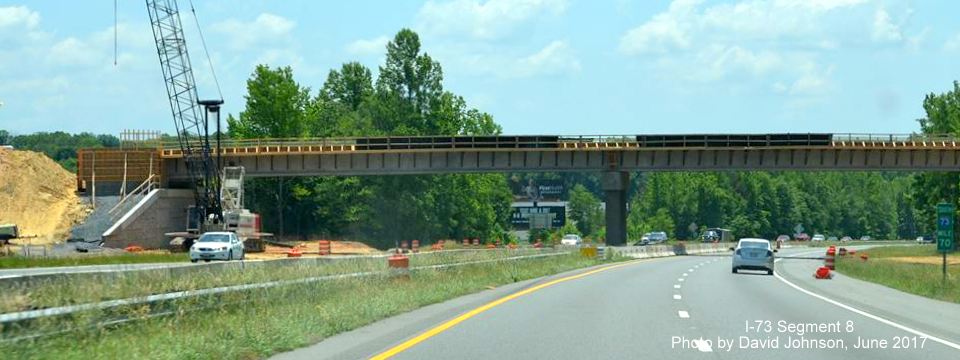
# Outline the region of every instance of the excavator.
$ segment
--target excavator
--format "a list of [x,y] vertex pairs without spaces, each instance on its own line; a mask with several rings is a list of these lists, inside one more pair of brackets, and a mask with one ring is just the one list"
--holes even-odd
[[[208,231],[234,231],[243,242],[247,251],[254,252],[264,251],[264,239],[273,235],[261,232],[260,216],[244,208],[243,199],[243,167],[231,166],[223,167],[220,156],[221,131],[220,126],[220,109],[224,99],[200,100],[198,93],[184,33],[177,0],[146,0],[146,3],[170,106],[177,133],[177,138],[190,179],[188,184],[179,184],[193,189],[195,201],[187,210],[186,231],[164,234],[172,239],[171,244],[172,249],[187,250],[199,236]],[[216,129],[210,129],[209,120],[212,115],[215,119]],[[216,152],[211,144],[211,130],[214,131]]]

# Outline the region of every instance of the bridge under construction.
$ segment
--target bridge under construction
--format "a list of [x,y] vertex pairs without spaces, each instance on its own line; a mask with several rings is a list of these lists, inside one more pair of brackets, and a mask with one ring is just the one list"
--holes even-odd
[[[606,202],[607,244],[620,246],[626,242],[626,195],[630,172],[659,171],[724,171],[728,170],[799,171],[955,171],[960,168],[960,140],[949,136],[805,133],[801,134],[707,134],[592,136],[454,136],[226,140],[213,152],[219,166],[243,166],[248,177],[347,176],[374,176],[416,174],[579,171],[601,173]],[[78,155],[77,186],[82,191],[115,192],[154,178],[161,188],[190,188],[190,176],[180,144],[160,141],[159,135],[123,142],[119,149],[82,149]]]

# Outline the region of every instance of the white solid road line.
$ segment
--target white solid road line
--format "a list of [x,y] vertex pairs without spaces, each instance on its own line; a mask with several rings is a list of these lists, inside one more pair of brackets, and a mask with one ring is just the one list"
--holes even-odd
[[676,289],[680,289],[681,287],[681,285],[679,284],[675,284],[674,287]]
[[688,318],[690,317],[688,312],[686,311],[681,311],[683,310],[679,311],[678,312],[678,316],[681,318]]
[[[791,287],[806,294],[850,311],[875,320],[888,325],[911,333],[920,336],[925,337],[942,344],[960,351],[960,344],[955,343],[900,324],[855,308],[824,296],[805,289],[787,280],[779,275],[776,271],[773,276]],[[807,252],[796,255],[798,256],[821,252],[822,250],[811,252]],[[778,262],[782,259],[776,259],[775,262]]]
[[673,295],[673,299],[677,300],[681,300],[682,296],[678,294],[674,294],[676,295]]

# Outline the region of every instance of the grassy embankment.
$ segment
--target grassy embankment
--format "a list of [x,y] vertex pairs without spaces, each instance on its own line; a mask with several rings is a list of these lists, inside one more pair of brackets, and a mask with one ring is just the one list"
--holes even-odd
[[183,253],[125,253],[121,254],[76,256],[64,257],[49,257],[45,258],[35,257],[13,256],[0,256],[0,269],[44,267],[76,266],[85,265],[129,264],[150,263],[184,262],[189,260],[187,254]]
[[[602,262],[571,254],[552,257],[470,265],[439,270],[416,271],[407,279],[378,276],[318,282],[225,294],[217,297],[187,299],[176,303],[173,315],[132,322],[117,326],[99,327],[36,339],[0,342],[0,352],[13,358],[84,359],[88,358],[211,359],[260,358],[320,341],[327,337],[430,304],[497,286],[598,264]],[[37,322],[32,330],[59,330],[99,321],[109,315],[102,311],[93,311],[70,319]],[[110,290],[108,285],[92,289],[56,294],[52,290],[34,289],[46,293],[45,303],[84,303],[76,297],[91,297],[91,293]],[[411,259],[411,266],[466,259],[467,254],[438,257]],[[380,265],[353,262],[324,272],[357,270]],[[293,268],[282,273],[294,273],[299,278],[309,276],[309,272],[320,273],[319,269]],[[150,313],[147,307],[125,308],[123,314],[134,317]],[[18,293],[29,302],[36,301],[31,293]],[[18,296],[3,296],[8,300],[15,300]],[[492,252],[485,257],[497,256]]]
[[[936,250],[936,245],[915,245],[913,246],[898,246],[874,248],[858,252],[855,256],[837,257],[836,266],[838,271],[848,276],[876,283],[906,292],[949,302],[960,303],[960,254],[955,253],[948,255],[948,261],[953,264],[948,266],[948,275],[946,283],[942,281],[941,256]],[[868,254],[868,261],[862,261],[858,255],[864,253]]]

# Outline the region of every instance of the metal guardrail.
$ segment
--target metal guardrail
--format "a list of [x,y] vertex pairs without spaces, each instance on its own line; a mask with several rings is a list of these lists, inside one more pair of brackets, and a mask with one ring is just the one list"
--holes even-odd
[[[333,274],[297,279],[272,281],[260,283],[233,285],[210,288],[172,292],[104,301],[93,303],[80,304],[0,314],[0,329],[16,329],[16,324],[38,320],[37,319],[71,315],[91,311],[103,311],[131,306],[154,305],[184,299],[223,294],[227,293],[335,280],[387,275],[391,274],[391,270],[381,270],[339,274]],[[567,255],[571,253],[564,251],[552,251],[544,253],[492,259],[467,261],[456,263],[411,267],[409,271],[438,270],[463,266],[499,262],[531,259]],[[161,311],[157,313],[146,314],[135,318],[126,317],[102,319],[95,325],[110,325],[173,314],[169,311]],[[81,329],[57,330],[53,333],[38,333],[22,335],[12,338],[4,338],[0,337],[0,341],[14,341],[64,333],[68,331]]]

